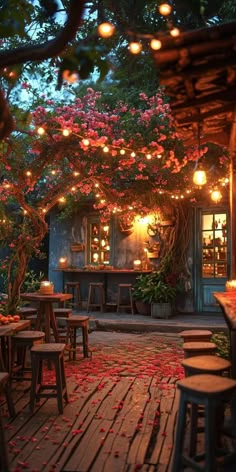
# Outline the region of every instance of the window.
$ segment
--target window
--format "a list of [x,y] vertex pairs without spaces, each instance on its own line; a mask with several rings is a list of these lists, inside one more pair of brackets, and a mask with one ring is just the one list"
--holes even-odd
[[110,258],[110,228],[108,224],[102,224],[99,219],[89,219],[88,238],[89,238],[88,243],[88,263],[95,265],[98,264],[109,264]]
[[206,214],[202,215],[202,278],[223,278],[227,277],[227,213],[216,213]]

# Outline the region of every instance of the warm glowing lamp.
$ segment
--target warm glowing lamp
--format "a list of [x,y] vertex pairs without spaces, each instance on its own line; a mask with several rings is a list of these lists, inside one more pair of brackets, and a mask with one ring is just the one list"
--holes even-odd
[[129,43],[129,49],[132,54],[139,54],[141,52],[142,48],[142,44],[138,41],[133,41]]
[[167,16],[171,13],[172,9],[171,5],[167,4],[169,3],[164,3],[159,6],[159,11],[163,16]]
[[114,33],[115,29],[115,26],[112,24],[108,22],[102,22],[98,27],[98,33],[100,37],[107,38],[111,37]]
[[160,40],[154,38],[150,41],[150,45],[151,49],[155,50],[159,50],[162,46],[162,44]]
[[63,71],[62,76],[64,80],[71,84],[75,83],[79,80],[79,76],[77,72],[75,71],[71,71],[66,69],[66,70]]
[[178,37],[180,35],[180,31],[177,27],[173,27],[170,31],[170,35],[173,37]]
[[211,199],[216,203],[217,203],[222,199],[222,195],[220,191],[221,190],[215,189],[211,192]]
[[193,176],[193,180],[194,184],[201,188],[202,186],[206,184],[207,180],[206,175],[206,173],[202,167],[202,166],[200,163],[199,166],[197,170],[196,169]]

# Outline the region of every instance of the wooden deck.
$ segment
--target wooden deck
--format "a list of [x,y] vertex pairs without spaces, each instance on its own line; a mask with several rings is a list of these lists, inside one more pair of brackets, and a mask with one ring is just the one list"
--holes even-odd
[[[82,348],[79,353],[77,362],[66,362],[66,371],[70,401],[65,407],[63,415],[58,415],[56,399],[42,400],[37,406],[33,415],[29,413],[29,383],[19,382],[13,384],[13,394],[17,412],[16,419],[9,419],[3,398],[1,404],[4,415],[5,431],[9,446],[11,472],[29,471],[34,472],[132,472],[137,471],[148,472],[171,472],[171,464],[176,416],[178,408],[178,391],[175,386],[177,380],[184,375],[180,364],[183,354],[178,336],[163,336],[152,334],[135,335],[120,333],[95,333],[90,334],[90,344],[92,351],[92,358],[82,359]],[[45,382],[53,382],[52,371],[46,371]]]

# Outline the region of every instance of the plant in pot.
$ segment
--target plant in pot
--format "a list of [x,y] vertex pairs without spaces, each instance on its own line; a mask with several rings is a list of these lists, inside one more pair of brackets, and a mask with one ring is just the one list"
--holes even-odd
[[137,312],[142,315],[150,315],[151,313],[151,305],[149,301],[149,296],[145,293],[148,286],[148,278],[149,274],[142,274],[137,277],[135,282],[133,286],[133,291],[132,293],[136,308]]
[[177,291],[175,287],[170,283],[166,277],[165,273],[161,271],[155,271],[147,275],[142,275],[138,276],[134,285],[134,290],[133,294],[136,305],[138,312],[138,302],[142,302],[149,306],[149,314],[154,318],[168,318],[172,313],[172,309],[175,299]]

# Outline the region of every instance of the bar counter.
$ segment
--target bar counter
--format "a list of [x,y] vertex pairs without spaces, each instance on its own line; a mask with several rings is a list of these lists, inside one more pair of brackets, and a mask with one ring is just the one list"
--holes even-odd
[[81,297],[83,301],[87,300],[88,294],[88,287],[89,283],[94,282],[103,282],[105,290],[106,298],[106,303],[116,303],[117,299],[117,287],[119,283],[130,283],[134,284],[137,277],[142,274],[147,274],[153,271],[150,269],[143,269],[138,270],[128,269],[98,269],[62,268],[57,268],[53,270],[62,273],[62,286],[64,287],[67,281],[79,282],[81,286]]
[[216,300],[219,304],[221,308],[226,323],[228,327],[229,332],[230,346],[231,351],[232,373],[232,377],[236,380],[236,289],[235,291],[219,292],[214,292],[214,296]]

